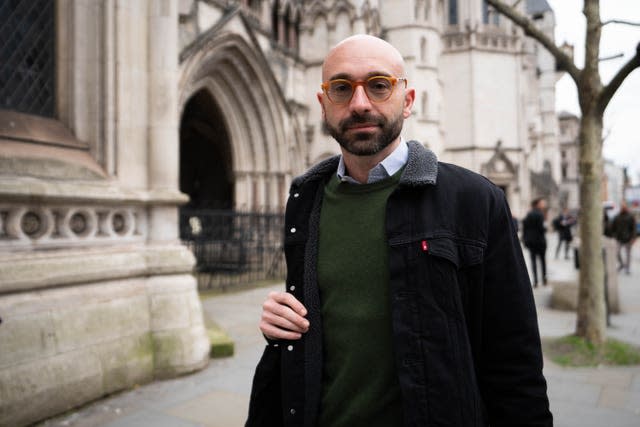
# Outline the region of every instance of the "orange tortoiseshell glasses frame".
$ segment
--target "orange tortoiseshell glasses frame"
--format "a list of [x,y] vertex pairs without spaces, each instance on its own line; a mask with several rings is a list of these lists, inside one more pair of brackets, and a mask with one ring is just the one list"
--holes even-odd
[[330,80],[321,84],[321,88],[330,101],[335,104],[345,104],[350,102],[355,92],[357,86],[362,86],[369,99],[373,102],[384,102],[390,98],[398,81],[403,81],[407,87],[407,78],[398,78],[390,76],[372,76],[365,80],[361,81],[353,81],[346,79],[338,79]]

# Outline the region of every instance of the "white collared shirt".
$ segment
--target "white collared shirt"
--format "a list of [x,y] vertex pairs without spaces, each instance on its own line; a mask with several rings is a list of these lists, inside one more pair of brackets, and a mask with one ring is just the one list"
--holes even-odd
[[[379,181],[392,176],[402,168],[406,163],[408,159],[408,146],[405,140],[401,137],[399,146],[384,159],[369,171],[367,182],[369,184]],[[356,184],[362,184],[346,174],[346,168],[344,162],[343,156],[340,156],[337,172],[337,176],[341,181]]]

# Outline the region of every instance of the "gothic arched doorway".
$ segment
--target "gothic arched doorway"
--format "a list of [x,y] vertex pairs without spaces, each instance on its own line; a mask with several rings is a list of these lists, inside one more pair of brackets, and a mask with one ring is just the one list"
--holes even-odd
[[234,182],[232,164],[232,155],[229,137],[222,112],[209,93],[203,89],[192,96],[185,106],[180,126],[180,190],[190,196],[190,201],[184,208],[207,209],[229,209],[233,208]]
[[282,242],[283,216],[281,212],[292,165],[290,146],[295,146],[292,140],[303,140],[298,128],[290,122],[291,110],[263,54],[239,35],[220,28],[217,32],[208,32],[181,53],[180,103],[182,112],[180,189],[191,197],[191,201],[181,212],[181,238],[193,251],[196,258],[199,287],[204,288],[256,281],[272,277],[284,278]]

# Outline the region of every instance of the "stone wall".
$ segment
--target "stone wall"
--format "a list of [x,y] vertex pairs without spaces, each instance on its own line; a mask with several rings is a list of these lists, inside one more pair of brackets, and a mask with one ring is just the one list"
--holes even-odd
[[175,376],[202,368],[209,362],[209,341],[193,274],[194,257],[178,239],[178,206],[189,199],[178,190],[178,17],[176,0],[155,0],[146,2],[58,0],[53,18],[56,29],[56,115],[48,118],[0,109],[0,426],[24,426],[114,392],[156,379]]

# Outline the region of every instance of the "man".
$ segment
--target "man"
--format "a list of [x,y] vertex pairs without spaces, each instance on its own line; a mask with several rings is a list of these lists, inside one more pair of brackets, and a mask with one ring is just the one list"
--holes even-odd
[[[619,271],[624,270],[626,274],[630,274],[631,246],[635,240],[636,230],[636,225],[634,217],[630,213],[626,205],[622,205],[621,210],[614,218],[611,224],[611,233],[618,243],[618,253]],[[624,250],[624,259],[622,253]]]
[[555,258],[558,259],[561,247],[564,243],[564,258],[569,260],[569,252],[570,244],[573,238],[571,228],[576,224],[576,220],[569,212],[568,208],[564,207],[562,211],[553,221],[553,226],[558,235],[558,241],[555,253]]
[[326,128],[340,145],[342,155],[320,163],[292,183],[286,214],[285,249],[288,271],[285,293],[272,292],[264,303],[260,329],[269,341],[254,376],[247,426],[345,426],[354,427],[433,426],[551,426],[535,308],[528,278],[504,193],[483,177],[458,167],[438,162],[434,154],[416,142],[405,142],[400,136],[404,120],[410,116],[416,92],[407,87],[403,58],[393,46],[378,38],[358,34],[341,42],[326,57],[322,71],[322,92],[317,94]]
[[546,212],[546,201],[542,198],[536,198],[531,203],[531,209],[523,221],[523,239],[525,247],[529,250],[530,256],[531,267],[533,271],[534,282],[533,284],[534,288],[538,286],[537,261],[540,260],[543,286],[547,284],[546,267],[546,249],[547,245],[545,236],[546,228],[544,224]]

